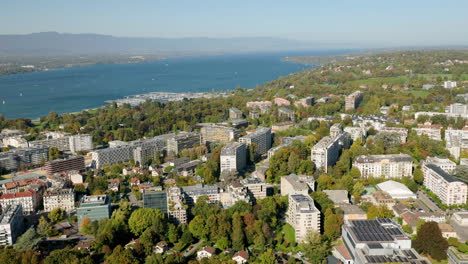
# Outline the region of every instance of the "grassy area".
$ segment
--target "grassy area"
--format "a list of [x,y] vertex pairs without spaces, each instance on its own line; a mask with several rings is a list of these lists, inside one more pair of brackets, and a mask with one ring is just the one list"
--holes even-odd
[[284,237],[285,241],[290,242],[295,242],[295,232],[294,228],[290,225],[289,224],[285,224],[283,227],[282,232],[284,233]]
[[444,260],[438,261],[433,259],[429,256],[423,255],[423,256],[428,258],[432,264],[447,264],[448,262],[448,258]]
[[398,85],[402,86],[407,82],[408,78],[409,77],[404,76],[401,76],[397,77],[376,78],[367,79],[357,80],[347,82],[346,84],[351,84],[356,83],[360,85],[378,85],[383,84],[394,85]]
[[[418,76],[422,77],[428,80],[432,80],[435,79],[439,77],[443,79],[448,78],[446,79],[450,79],[452,78],[452,74],[418,74]],[[468,74],[461,74],[461,79],[466,80],[468,80]]]
[[430,96],[430,92],[426,91],[418,91],[414,90],[412,91],[405,91],[405,93],[410,94],[416,97],[419,97],[424,98],[428,96],[429,94]]

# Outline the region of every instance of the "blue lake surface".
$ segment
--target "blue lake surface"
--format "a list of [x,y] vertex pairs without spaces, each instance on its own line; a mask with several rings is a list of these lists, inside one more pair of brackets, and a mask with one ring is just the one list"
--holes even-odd
[[51,110],[60,113],[75,112],[104,105],[106,100],[118,99],[130,95],[154,92],[204,92],[226,90],[232,90],[238,86],[250,89],[279,77],[303,70],[313,66],[282,61],[281,59],[287,56],[318,55],[331,55],[347,53],[351,50],[323,50],[317,51],[259,53],[173,58],[159,61],[133,64],[108,64],[54,69],[49,71],[0,76],[0,113],[7,118],[36,118],[47,115]]

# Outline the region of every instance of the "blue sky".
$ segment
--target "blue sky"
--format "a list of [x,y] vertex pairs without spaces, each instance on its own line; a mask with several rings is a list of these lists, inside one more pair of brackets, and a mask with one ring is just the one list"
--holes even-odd
[[278,37],[323,42],[342,42],[386,45],[442,45],[451,44],[468,45],[468,0],[462,0],[390,0],[219,0],[37,0],[0,0],[0,34],[23,34],[35,32],[53,31],[69,33],[94,33],[121,36],[156,37],[254,37],[259,36]]

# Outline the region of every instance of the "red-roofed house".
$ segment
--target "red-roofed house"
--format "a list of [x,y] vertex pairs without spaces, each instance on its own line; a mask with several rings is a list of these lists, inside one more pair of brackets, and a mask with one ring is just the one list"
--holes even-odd
[[47,184],[37,178],[31,178],[33,179],[29,179],[14,181],[8,182],[4,184],[4,193],[15,193],[20,191],[20,189],[30,189],[35,186],[39,187],[40,188],[35,188],[33,189],[38,189],[45,188]]
[[277,98],[274,98],[274,103],[279,106],[289,106],[291,104],[290,101],[287,100],[279,97],[275,97]]
[[343,264],[349,264],[353,263],[353,259],[350,253],[346,247],[345,245],[338,245],[340,246],[335,246],[332,252],[333,256],[334,256],[343,262]]
[[23,208],[23,213],[26,214],[30,214],[36,210],[39,199],[40,193],[35,191],[31,189],[29,189],[23,192],[10,193],[4,194],[0,196],[0,206],[5,209],[8,205],[12,205],[21,204]]
[[140,185],[139,184],[141,183],[139,178],[135,177],[134,177],[132,178],[131,178],[130,182],[130,186]]
[[232,260],[236,261],[237,264],[243,264],[247,262],[248,260],[248,253],[245,251],[240,251],[236,253],[235,253],[233,257],[232,256]]
[[205,246],[197,252],[197,259],[199,260],[203,258],[208,258],[212,257],[215,253],[216,250],[214,248],[207,246]]

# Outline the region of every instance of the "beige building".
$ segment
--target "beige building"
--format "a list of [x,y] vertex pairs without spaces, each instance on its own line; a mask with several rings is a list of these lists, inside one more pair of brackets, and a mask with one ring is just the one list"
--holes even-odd
[[313,177],[311,176],[291,174],[292,175],[286,176],[282,176],[281,179],[281,194],[282,196],[287,195],[302,194],[307,196],[309,192],[314,190],[315,181]]
[[309,196],[300,194],[298,195],[289,195],[289,204],[287,214],[286,222],[292,226],[295,230],[295,238],[297,243],[303,242],[306,236],[309,231],[313,231],[320,232],[320,211],[315,207],[313,199]]
[[424,185],[441,199],[442,202],[448,205],[463,204],[467,203],[467,193],[468,189],[467,185],[451,175],[446,172],[439,167],[433,164],[423,164],[422,169],[424,176]]
[[405,154],[392,154],[388,155],[362,155],[357,157],[352,166],[359,169],[361,173],[361,177],[377,177],[375,178],[383,177],[387,179],[392,178],[401,178],[407,176],[412,176],[412,159],[409,155]]
[[74,203],[75,201],[75,194],[73,190],[69,188],[65,188],[67,189],[61,189],[46,191],[43,197],[44,212],[49,212],[53,210],[55,208],[60,208],[67,211],[73,210],[75,207]]
[[236,128],[222,126],[211,124],[208,125],[204,125],[200,130],[202,143],[211,142],[229,142],[235,140],[239,138],[239,132]]

